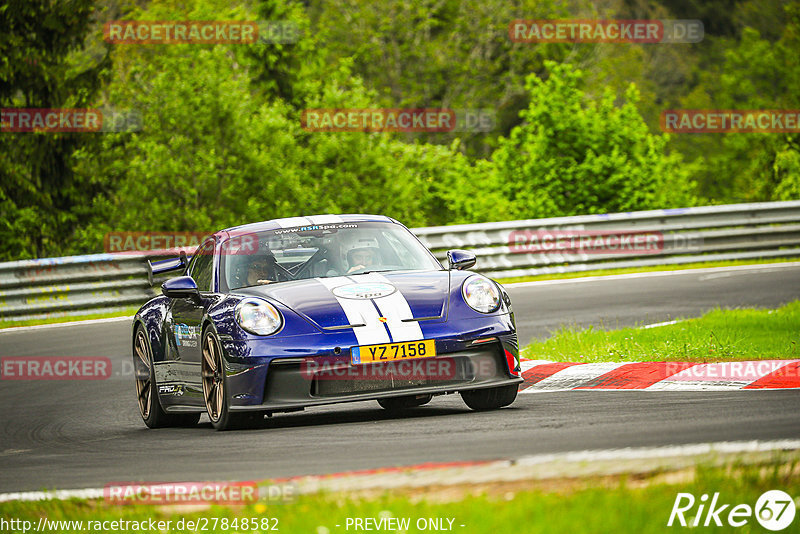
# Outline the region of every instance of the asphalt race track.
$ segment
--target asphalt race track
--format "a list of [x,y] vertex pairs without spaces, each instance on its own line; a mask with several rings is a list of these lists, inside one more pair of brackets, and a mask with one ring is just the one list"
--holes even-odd
[[[116,322],[0,333],[0,356],[108,356],[115,372],[110,379],[94,381],[0,381],[0,401],[4,407],[0,448],[0,492],[46,489],[97,488],[111,482],[136,481],[247,480],[435,462],[500,459],[540,453],[722,441],[789,439],[800,437],[800,390],[707,392],[601,392],[581,391],[520,395],[512,407],[491,413],[471,413],[457,396],[438,397],[430,404],[400,417],[390,416],[373,401],[311,409],[302,413],[279,415],[265,421],[259,429],[235,432],[215,432],[204,417],[196,429],[147,430],[137,412],[131,366],[129,321]],[[775,307],[800,297],[800,263],[775,267],[645,276],[598,281],[535,284],[510,288],[522,342],[546,335],[561,324],[596,325],[610,328],[697,315],[716,306]]]

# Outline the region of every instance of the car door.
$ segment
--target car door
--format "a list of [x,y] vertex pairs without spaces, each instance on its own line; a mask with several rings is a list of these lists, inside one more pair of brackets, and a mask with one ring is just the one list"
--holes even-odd
[[180,385],[174,393],[178,396],[188,395],[193,398],[202,399],[201,365],[202,351],[202,322],[207,306],[213,301],[209,298],[212,287],[215,241],[211,238],[200,246],[190,262],[186,273],[195,280],[201,295],[200,303],[188,298],[171,300],[168,324],[168,333],[172,350],[172,371],[176,380]]

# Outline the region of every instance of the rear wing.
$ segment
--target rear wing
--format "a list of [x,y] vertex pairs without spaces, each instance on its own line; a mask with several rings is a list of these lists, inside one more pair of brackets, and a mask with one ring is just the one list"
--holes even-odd
[[188,265],[188,259],[186,253],[182,250],[178,258],[173,258],[152,262],[147,259],[148,277],[149,282],[152,287],[154,281],[154,275],[183,269],[184,271]]

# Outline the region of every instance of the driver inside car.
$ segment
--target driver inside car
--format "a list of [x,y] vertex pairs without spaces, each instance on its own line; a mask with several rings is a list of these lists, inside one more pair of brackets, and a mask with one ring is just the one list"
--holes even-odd
[[378,264],[378,250],[373,247],[361,247],[351,249],[347,254],[347,259],[350,266],[349,270],[346,272],[349,274],[359,270],[366,270]]
[[260,255],[254,257],[249,264],[247,272],[247,285],[250,286],[268,284],[276,280],[273,271],[271,263],[268,257]]

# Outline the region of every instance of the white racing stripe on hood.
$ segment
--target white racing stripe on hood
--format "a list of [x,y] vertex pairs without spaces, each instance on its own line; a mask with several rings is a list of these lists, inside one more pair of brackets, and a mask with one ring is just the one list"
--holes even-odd
[[307,225],[311,224],[308,218],[304,217],[292,217],[288,218],[277,219],[273,221],[282,228],[288,228]]
[[[386,343],[391,341],[385,327],[379,320],[379,314],[371,300],[362,300],[341,298],[334,295],[337,301],[342,308],[350,324],[364,324],[364,326],[353,328],[359,345],[368,345]],[[352,281],[346,277],[334,277],[332,278],[317,278],[315,279],[331,291],[335,288],[346,285],[351,285]]]
[[[377,305],[383,317],[387,319],[386,323],[389,329],[393,342],[411,341],[424,339],[421,328],[417,321],[402,322],[405,319],[412,319],[413,316],[407,301],[398,288],[395,292],[387,296],[374,299],[375,304]],[[369,273],[371,274],[359,275],[358,280],[360,281],[384,283],[394,286],[386,277],[379,273]]]

